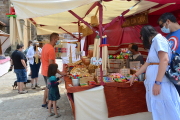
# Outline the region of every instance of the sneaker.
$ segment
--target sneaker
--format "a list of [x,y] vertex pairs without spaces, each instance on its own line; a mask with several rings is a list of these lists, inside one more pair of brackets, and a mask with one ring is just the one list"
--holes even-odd
[[[20,92],[18,89],[18,94]],[[24,88],[23,91],[25,91]],[[27,90],[26,92],[28,92]]]
[[36,84],[35,87],[40,88],[40,86]]
[[32,86],[34,85],[31,85],[31,89],[35,89],[37,88]]
[[28,93],[28,91],[24,91],[26,90],[22,91],[19,91],[19,94],[24,94]]

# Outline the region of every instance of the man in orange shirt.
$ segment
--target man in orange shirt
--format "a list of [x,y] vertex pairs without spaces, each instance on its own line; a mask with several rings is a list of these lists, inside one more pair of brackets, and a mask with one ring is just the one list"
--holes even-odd
[[[45,44],[42,49],[41,56],[42,67],[41,71],[42,69],[41,74],[43,75],[46,86],[44,93],[44,95],[42,107],[46,107],[47,105],[46,99],[48,99],[48,91],[49,93],[48,87],[49,81],[47,76],[49,64],[51,64],[55,63],[55,51],[54,47],[57,43],[57,42],[59,39],[59,34],[57,33],[52,33],[50,36],[50,43]],[[58,69],[57,72],[58,73],[61,75],[66,75],[66,73],[62,72],[61,73]]]

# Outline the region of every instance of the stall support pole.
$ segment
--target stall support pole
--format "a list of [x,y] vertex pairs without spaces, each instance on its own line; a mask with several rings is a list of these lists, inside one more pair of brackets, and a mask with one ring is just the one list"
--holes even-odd
[[[103,8],[101,4],[99,2],[99,32],[100,44],[103,44],[102,36],[103,28],[102,24],[103,20]],[[101,85],[105,85],[105,83],[103,81],[103,76],[102,65],[101,63],[100,69],[101,81]],[[102,58],[102,47],[100,47],[100,58]]]
[[90,28],[95,32],[98,32],[85,21],[75,13],[73,11],[69,10],[68,12],[70,13],[80,21],[84,23],[84,24]]
[[80,27],[80,21],[78,21],[78,29],[79,37],[78,41],[80,42],[81,40]]
[[[81,40],[82,36],[81,38],[80,29],[80,21],[78,21],[78,27],[79,39],[78,40],[80,43],[80,52],[81,50],[81,42],[80,42]],[[82,57],[80,54],[80,59]]]
[[67,33],[71,35],[75,38],[79,40],[79,38],[78,38],[71,33],[64,29],[65,28],[59,27],[59,29],[61,29]]

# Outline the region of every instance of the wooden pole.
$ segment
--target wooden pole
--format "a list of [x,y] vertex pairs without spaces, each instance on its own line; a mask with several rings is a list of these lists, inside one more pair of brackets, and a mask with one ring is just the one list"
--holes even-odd
[[96,11],[95,15],[96,17],[99,10],[99,6]]
[[77,47],[78,59],[80,57],[79,53],[80,55],[80,42],[77,42],[78,47]]
[[61,45],[61,41],[60,39],[59,48],[60,46],[59,57],[61,58],[62,46]]
[[72,63],[72,57],[71,48],[71,44],[70,47],[70,52],[69,63]]

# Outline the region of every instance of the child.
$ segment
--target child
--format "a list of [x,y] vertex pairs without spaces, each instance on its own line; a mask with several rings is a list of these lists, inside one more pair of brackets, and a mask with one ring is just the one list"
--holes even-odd
[[[49,116],[51,116],[55,115],[55,118],[57,118],[61,116],[61,115],[57,113],[56,101],[59,99],[60,99],[60,97],[58,85],[62,82],[61,80],[59,81],[58,82],[55,76],[55,75],[57,72],[57,68],[58,68],[57,64],[50,64],[48,69],[49,85],[49,95],[48,97],[49,101],[48,106],[49,112]],[[51,112],[51,106],[53,103],[53,107],[55,114]]]

